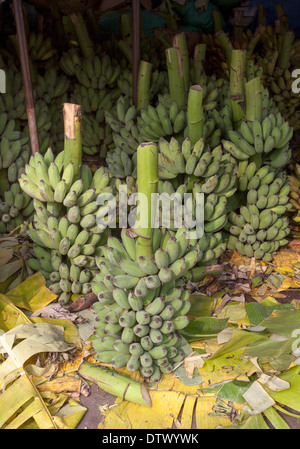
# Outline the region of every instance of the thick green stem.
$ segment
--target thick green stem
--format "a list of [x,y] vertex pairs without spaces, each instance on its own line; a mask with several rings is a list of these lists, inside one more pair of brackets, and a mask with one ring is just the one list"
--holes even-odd
[[203,97],[204,91],[200,85],[195,85],[190,87],[189,91],[187,109],[187,117],[188,131],[188,135],[191,141],[193,147],[199,139],[203,137],[204,122],[203,103]]
[[95,365],[85,361],[81,365],[78,371],[79,375],[87,380],[97,384],[101,390],[123,399],[123,400],[133,402],[144,406],[151,407],[152,403],[149,392],[145,385],[130,378],[119,374],[115,371],[106,367]]
[[134,231],[137,236],[137,258],[141,256],[152,257],[153,255],[153,245],[152,238],[154,229],[152,226],[155,221],[152,201],[154,200],[153,195],[157,193],[158,178],[158,147],[154,142],[141,143],[137,149],[137,178],[138,194],[136,222],[134,229]]
[[222,48],[225,54],[228,66],[230,66],[231,60],[231,56],[233,48],[231,42],[226,34],[222,29],[215,34],[216,39]]
[[262,25],[266,26],[267,25],[266,18],[266,14],[265,9],[263,5],[258,5],[258,25]]
[[201,84],[201,80],[202,80],[204,76],[206,78],[205,72],[204,70],[203,63],[205,60],[207,45],[205,44],[198,44],[195,46],[194,53],[193,67],[194,71],[194,82],[197,84]]
[[121,51],[126,58],[129,63],[130,68],[131,67],[133,62],[133,53],[132,48],[128,42],[124,40],[119,40],[118,42],[118,46]]
[[178,105],[179,109],[184,109],[186,105],[185,95],[184,80],[181,60],[179,48],[171,47],[166,50],[166,59],[168,72],[169,84],[170,95],[172,101],[176,101]]
[[214,10],[212,14],[213,18],[214,26],[214,32],[216,33],[221,30],[222,30],[223,27],[222,18],[221,14],[219,10]]
[[262,117],[262,92],[261,81],[259,77],[256,77],[251,80],[245,84],[245,88],[246,110],[246,115],[245,117],[250,127],[255,119],[259,120],[261,123]]
[[233,116],[233,120],[236,128],[238,128],[245,115],[245,91],[244,80],[246,65],[246,50],[233,50],[232,54],[230,70],[230,98]]
[[82,124],[81,106],[75,104],[65,103],[63,111],[64,117],[64,164],[65,168],[70,162],[73,162],[75,171],[74,179],[79,179],[80,173],[82,162],[82,139],[81,122]]
[[173,46],[179,48],[181,58],[181,62],[184,81],[184,88],[187,93],[190,86],[190,76],[189,57],[189,53],[187,43],[186,34],[183,32],[175,35],[173,39]]
[[282,44],[280,49],[278,58],[277,65],[280,69],[284,70],[288,68],[292,46],[295,38],[295,33],[292,31],[288,31],[283,34],[282,40]]
[[289,29],[288,17],[286,13],[282,4],[279,4],[275,6],[276,13],[279,21],[280,23],[280,29],[281,33],[287,32]]
[[120,37],[122,40],[126,40],[131,46],[132,44],[132,14],[130,13],[125,13],[121,15],[119,25],[119,29]]
[[81,13],[72,13],[70,16],[71,20],[73,24],[82,53],[84,57],[85,58],[89,59],[93,59],[95,55],[94,50],[93,42],[91,40],[89,36],[88,30],[82,15]]
[[152,70],[152,64],[146,61],[141,60],[139,69],[137,85],[137,110],[145,109],[148,107],[150,99],[150,90]]
[[259,25],[256,30],[251,40],[248,45],[247,53],[247,57],[249,60],[252,56],[255,48],[259,42],[266,29],[267,28],[263,25]]

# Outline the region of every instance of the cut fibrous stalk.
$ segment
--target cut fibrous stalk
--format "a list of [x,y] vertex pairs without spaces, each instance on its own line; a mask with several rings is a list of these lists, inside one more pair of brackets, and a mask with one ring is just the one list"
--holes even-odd
[[189,91],[187,109],[188,134],[191,141],[193,147],[199,139],[203,137],[204,120],[203,107],[203,95],[204,93],[202,87],[199,85],[195,85],[190,87]]
[[83,362],[79,369],[79,374],[85,379],[95,383],[104,391],[121,398],[124,400],[132,402],[145,406],[151,407],[152,403],[148,390],[144,384],[117,373],[113,370],[108,368],[94,365],[88,362]]
[[153,230],[152,225],[155,221],[155,217],[152,216],[152,204],[153,194],[157,193],[158,179],[158,146],[152,142],[140,144],[137,149],[137,179],[138,193],[136,223],[134,229],[134,231],[137,236],[137,243],[136,247],[137,251],[137,258],[141,256],[152,257],[153,255],[153,241],[152,243]]
[[261,122],[262,118],[262,89],[260,77],[256,77],[251,80],[245,84],[246,113],[245,117],[250,127],[252,127],[252,124],[255,119]]
[[223,30],[219,30],[215,35],[217,42],[219,43],[223,50],[225,54],[226,59],[228,66],[230,66],[233,47],[231,42],[227,35]]
[[138,77],[137,92],[137,110],[139,111],[142,109],[147,109],[149,104],[150,96],[150,89],[152,69],[152,64],[146,61],[142,60],[140,62]]
[[73,12],[70,16],[72,22],[74,27],[80,48],[84,57],[85,58],[89,59],[93,59],[95,55],[93,43],[90,38],[89,35],[88,30],[85,23],[81,13],[77,13]]
[[205,71],[203,65],[203,63],[205,60],[207,45],[205,44],[198,44],[195,46],[194,53],[193,65],[194,73],[194,82],[197,84],[201,84],[200,81],[203,77],[204,75],[206,79]]
[[236,128],[238,128],[245,115],[245,95],[244,78],[246,66],[246,50],[235,50],[235,48],[232,52],[231,64],[230,67],[230,98],[233,116],[233,120]]
[[75,173],[74,178],[77,179],[79,178],[82,162],[82,132],[81,125],[82,121],[81,106],[79,105],[69,103],[65,103],[63,108],[64,120],[64,164],[65,168],[70,162],[73,162],[74,166]]
[[179,48],[181,60],[182,69],[184,82],[184,88],[186,92],[188,91],[190,84],[190,76],[189,59],[189,55],[186,37],[186,34],[183,32],[175,35],[173,39],[173,46]]
[[186,102],[185,97],[185,93],[183,71],[181,57],[179,48],[171,47],[166,50],[166,59],[168,72],[169,84],[170,96],[172,101],[176,101],[178,106],[180,110],[185,108],[185,104]]

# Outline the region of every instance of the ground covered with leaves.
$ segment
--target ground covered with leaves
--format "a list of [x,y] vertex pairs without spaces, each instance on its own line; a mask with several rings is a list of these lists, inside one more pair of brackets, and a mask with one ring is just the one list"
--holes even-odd
[[[47,289],[44,278],[38,272],[23,281],[26,264],[26,258],[30,257],[31,246],[22,235],[13,234],[0,240],[0,351],[1,355],[0,372],[0,429],[41,428],[160,429],[212,429],[219,428],[270,429],[300,428],[300,241],[295,238],[274,257],[271,264],[240,256],[235,252],[227,251],[218,265],[213,267],[214,277],[208,272],[204,282],[187,284],[191,294],[190,324],[181,332],[186,341],[185,349],[186,357],[171,374],[165,374],[157,385],[148,385],[139,372],[129,373],[124,368],[115,371],[123,377],[145,384],[151,400],[150,407],[112,395],[104,386],[80,375],[80,367],[86,362],[110,370],[110,366],[97,362],[93,356],[92,342],[95,316],[92,307],[94,299],[93,294],[75,298],[70,307],[63,307],[58,304],[56,295]],[[89,406],[96,413],[88,419]]]

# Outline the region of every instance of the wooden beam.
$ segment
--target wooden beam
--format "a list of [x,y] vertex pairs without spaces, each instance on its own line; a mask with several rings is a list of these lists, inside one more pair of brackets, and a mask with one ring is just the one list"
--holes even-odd
[[32,154],[39,152],[39,146],[35,112],[33,95],[31,77],[28,54],[28,50],[25,30],[23,13],[21,0],[13,0],[13,8],[16,25],[17,37],[19,48],[21,67],[24,86],[27,113],[29,130],[31,143]]
[[132,0],[132,8],[133,20],[132,19],[133,26],[133,44],[132,42],[133,50],[133,63],[132,67],[133,83],[132,90],[133,88],[133,103],[137,106],[137,92],[138,76],[140,60],[140,0]]

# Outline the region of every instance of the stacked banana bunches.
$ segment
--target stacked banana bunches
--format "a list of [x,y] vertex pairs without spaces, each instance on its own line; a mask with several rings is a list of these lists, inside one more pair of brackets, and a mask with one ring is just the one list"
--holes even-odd
[[82,165],[76,178],[73,162],[65,164],[64,151],[55,156],[52,150],[48,149],[44,156],[38,153],[31,157],[19,181],[21,188],[27,196],[32,198],[34,210],[32,227],[29,231],[29,236],[35,244],[34,249],[35,258],[28,261],[29,266],[34,270],[42,273],[50,290],[58,295],[58,300],[62,303],[68,303],[72,294],[85,294],[91,292],[91,283],[97,269],[95,258],[100,247],[106,241],[107,233],[104,226],[97,226],[96,214],[101,215],[103,209],[98,205],[97,198],[100,193],[114,193],[114,186],[110,185],[111,177],[107,170],[101,166],[94,174],[87,165]]
[[18,227],[25,221],[30,220],[33,210],[33,204],[30,196],[23,192],[19,185],[18,180],[24,171],[25,166],[29,160],[31,152],[28,143],[28,138],[16,128],[16,123],[14,119],[9,120],[6,113],[2,113],[0,117],[0,134],[1,138],[0,149],[0,173],[1,177],[0,194],[0,234],[6,234]]

